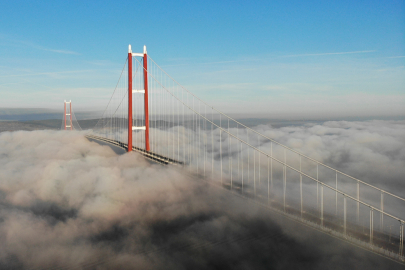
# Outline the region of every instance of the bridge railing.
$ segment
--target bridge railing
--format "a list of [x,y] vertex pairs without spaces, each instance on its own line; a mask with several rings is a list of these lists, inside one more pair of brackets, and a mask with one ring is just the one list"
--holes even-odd
[[[257,130],[253,129],[230,117],[205,103],[174,80],[150,58],[148,58],[149,103],[150,153],[179,161],[186,168],[211,181],[282,213],[359,245],[365,245],[374,251],[396,259],[404,260],[403,250],[404,213],[405,199],[333,168],[277,141]],[[123,72],[103,117],[92,131],[95,134],[126,143],[127,137],[127,102],[125,98],[128,87],[126,74]],[[143,97],[135,94],[133,98],[133,127],[145,126]],[[141,89],[144,83],[142,62],[136,59],[133,77],[133,89]],[[135,128],[133,135],[133,145],[144,150],[145,140],[145,130]]]

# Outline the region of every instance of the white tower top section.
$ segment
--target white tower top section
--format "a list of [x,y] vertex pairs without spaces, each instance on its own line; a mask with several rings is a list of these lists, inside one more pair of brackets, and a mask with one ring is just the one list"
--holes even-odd
[[143,53],[146,54],[147,54],[146,45],[144,45],[144,49]]
[[132,53],[131,45],[129,43],[128,49],[128,53]]

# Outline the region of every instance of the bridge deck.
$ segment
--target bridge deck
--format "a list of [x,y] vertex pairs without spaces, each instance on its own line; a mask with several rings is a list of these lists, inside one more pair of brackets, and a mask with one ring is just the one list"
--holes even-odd
[[[173,164],[178,165],[184,165],[184,163],[155,153],[149,151],[149,152],[143,149],[134,146],[133,145],[132,150],[142,154],[144,157],[148,159],[163,165]],[[126,150],[128,149],[128,144],[124,143],[114,140],[106,138],[93,135],[86,135],[85,137],[96,140],[108,143],[115,146],[122,148]]]

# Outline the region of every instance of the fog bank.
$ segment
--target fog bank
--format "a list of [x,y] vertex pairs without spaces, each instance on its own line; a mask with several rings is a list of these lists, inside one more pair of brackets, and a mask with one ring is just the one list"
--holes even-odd
[[[272,213],[205,182],[175,166],[162,166],[150,163],[136,153],[118,155],[108,147],[89,141],[79,132],[43,131],[0,133],[0,268],[19,269],[37,268],[120,269],[337,269],[357,268],[392,269],[400,266],[374,255],[307,229],[282,220]],[[327,163],[367,177],[366,168],[376,160],[385,162],[384,166],[393,160],[404,161],[404,123],[378,122],[353,123],[349,122],[328,122],[322,125],[273,129],[268,126],[260,126],[256,128],[290,146],[294,144],[304,152]],[[402,166],[395,163],[392,170],[374,170],[384,176],[390,176],[388,185],[400,183]],[[339,157],[345,153],[359,165],[353,167]]]

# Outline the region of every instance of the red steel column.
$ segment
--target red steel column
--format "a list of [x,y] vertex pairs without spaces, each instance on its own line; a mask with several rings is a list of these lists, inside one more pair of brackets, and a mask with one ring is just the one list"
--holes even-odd
[[73,130],[72,119],[72,106],[70,101],[70,129]]
[[132,54],[131,45],[129,45],[128,58],[128,147],[127,151],[129,152],[132,151]]
[[64,130],[66,130],[66,100],[64,103]]
[[147,55],[146,46],[144,46],[143,69],[144,67],[144,88],[145,92],[144,97],[145,119],[145,149],[146,151],[150,151],[149,138],[149,119],[148,100],[148,81],[147,62]]

